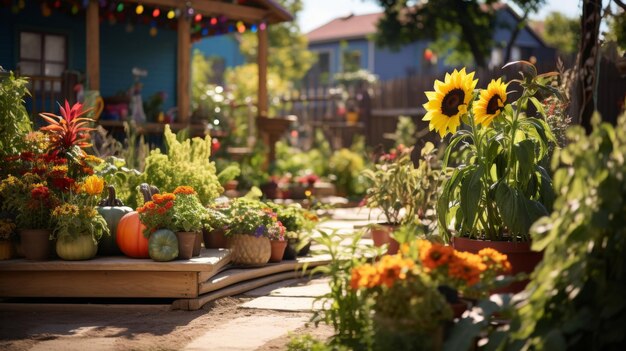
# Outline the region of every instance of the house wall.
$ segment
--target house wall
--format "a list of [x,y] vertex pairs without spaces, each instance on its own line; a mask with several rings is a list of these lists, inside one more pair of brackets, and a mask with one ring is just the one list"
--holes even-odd
[[[100,29],[101,95],[106,97],[129,89],[134,81],[131,72],[133,66],[148,70],[148,76],[141,79],[143,86],[142,96],[144,101],[157,92],[164,91],[168,97],[164,103],[164,110],[176,105],[176,47],[177,37],[175,31],[159,28],[157,36],[152,38],[149,34],[149,26],[141,24],[134,25],[132,32],[128,32],[126,23],[112,25],[103,20]],[[84,11],[76,15],[67,14],[53,10],[50,17],[42,17],[39,2],[27,1],[25,9],[17,14],[12,13],[9,7],[0,7],[0,66],[8,70],[16,70],[19,58],[19,33],[23,30],[32,30],[41,32],[62,34],[67,37],[68,53],[68,69],[84,74],[86,66],[86,47]]]
[[194,43],[193,48],[201,51],[206,57],[217,56],[224,59],[225,67],[234,67],[243,64],[245,61],[244,57],[241,53],[239,47],[239,42],[235,36],[237,34],[225,34],[212,37],[206,37]]

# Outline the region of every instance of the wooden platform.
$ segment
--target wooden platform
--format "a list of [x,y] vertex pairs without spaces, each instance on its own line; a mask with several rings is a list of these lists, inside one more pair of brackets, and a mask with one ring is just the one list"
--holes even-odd
[[235,295],[266,284],[300,275],[304,266],[313,267],[330,262],[328,257],[312,257],[272,264],[254,268],[236,267],[230,265],[230,252],[224,249],[203,249],[200,256],[192,259],[168,262],[156,262],[149,259],[135,259],[123,257],[101,257],[86,261],[31,261],[20,259],[0,261],[0,298],[30,297],[45,298],[71,297],[84,298],[168,298],[175,299],[172,308],[190,310],[199,309],[206,303],[220,297]]

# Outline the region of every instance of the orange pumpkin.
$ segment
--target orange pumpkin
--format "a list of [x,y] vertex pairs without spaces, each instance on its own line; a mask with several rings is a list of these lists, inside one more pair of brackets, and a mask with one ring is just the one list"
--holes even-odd
[[143,234],[143,232],[146,227],[141,223],[138,212],[134,211],[129,213],[128,213],[121,218],[118,224],[116,234],[116,242],[121,251],[127,256],[135,258],[149,258],[149,252],[148,239]]

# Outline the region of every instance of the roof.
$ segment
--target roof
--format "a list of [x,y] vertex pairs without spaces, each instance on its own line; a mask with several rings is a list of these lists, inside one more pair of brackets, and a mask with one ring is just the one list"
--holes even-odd
[[360,38],[376,32],[376,25],[378,21],[383,15],[383,13],[371,13],[373,14],[357,15],[351,15],[344,17],[337,18],[313,30],[306,34],[307,38],[310,43],[317,42],[331,41],[339,39],[345,39]]
[[[384,16],[384,13],[376,13],[361,15],[351,15],[344,17],[337,18],[313,30],[306,34],[309,43],[316,43],[340,40],[363,38],[376,32],[379,19]],[[518,21],[522,19],[511,7],[504,3],[497,2],[489,5],[493,11],[505,10],[509,11]],[[546,46],[540,35],[535,32],[533,27],[527,25],[526,28],[542,45]],[[490,8],[482,3],[481,8],[486,11]]]

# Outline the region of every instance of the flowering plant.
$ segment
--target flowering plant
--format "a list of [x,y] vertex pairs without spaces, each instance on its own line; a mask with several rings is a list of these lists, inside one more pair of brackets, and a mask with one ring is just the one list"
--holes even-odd
[[434,207],[435,197],[441,182],[441,173],[437,166],[436,150],[432,143],[427,143],[421,151],[421,157],[418,167],[414,166],[411,156],[412,148],[408,148],[401,145],[380,157],[374,169],[364,170],[363,175],[370,180],[371,185],[366,192],[366,206],[370,208],[379,208],[383,211],[387,223],[397,225],[403,223],[411,223],[424,218],[426,209]]
[[137,209],[141,221],[146,227],[144,234],[147,238],[153,232],[164,227],[173,231],[180,231],[195,232],[201,230],[205,225],[207,217],[207,212],[200,202],[194,189],[189,186],[180,186],[175,189],[173,193],[154,194],[151,201],[148,201],[142,206]]
[[242,234],[253,235],[257,237],[265,236],[272,240],[284,240],[285,228],[278,219],[274,211],[261,201],[244,198],[237,198],[232,201],[228,207],[221,209],[231,219],[229,224],[225,228],[225,236],[231,236],[237,234]]
[[16,226],[10,219],[0,219],[0,241],[5,240],[3,241],[10,240],[15,230]]
[[2,209],[11,213],[15,214],[16,223],[19,229],[51,229],[53,226],[51,214],[52,209],[59,203],[59,199],[50,189],[44,179],[39,175],[32,173],[26,173],[20,178],[10,175],[0,182],[0,194],[3,200],[2,205]]
[[94,239],[98,240],[104,235],[109,235],[109,230],[106,221],[98,212],[95,208],[104,188],[104,180],[97,176],[93,175],[88,177],[82,182],[77,183],[73,189],[69,191],[65,198],[65,202],[55,207],[52,213],[53,220],[55,224],[53,235],[59,238],[67,236],[74,237],[81,235],[91,235]]
[[[539,92],[558,95],[558,91],[546,83],[554,73],[538,74],[535,67],[527,62],[519,61],[523,67],[522,80],[511,80],[522,87],[521,96],[515,101],[507,103],[507,84],[499,80],[492,80],[484,91],[473,93],[478,81],[473,79],[474,73],[466,73],[465,69],[446,74],[445,81],[435,81],[435,91],[427,92],[428,101],[424,106],[427,111],[424,120],[429,121],[429,128],[438,132],[442,138],[449,133],[453,133],[442,161],[446,167],[452,151],[461,144],[468,150],[458,161],[459,165],[453,170],[444,184],[437,206],[438,221],[441,232],[447,240],[453,228],[459,235],[491,240],[508,241],[529,240],[529,229],[532,223],[541,216],[547,215],[554,198],[551,177],[543,166],[551,143],[557,142],[546,120],[543,106],[536,96]],[[528,108],[531,103],[536,109],[538,115],[532,116]],[[456,132],[462,122],[468,126]]]

